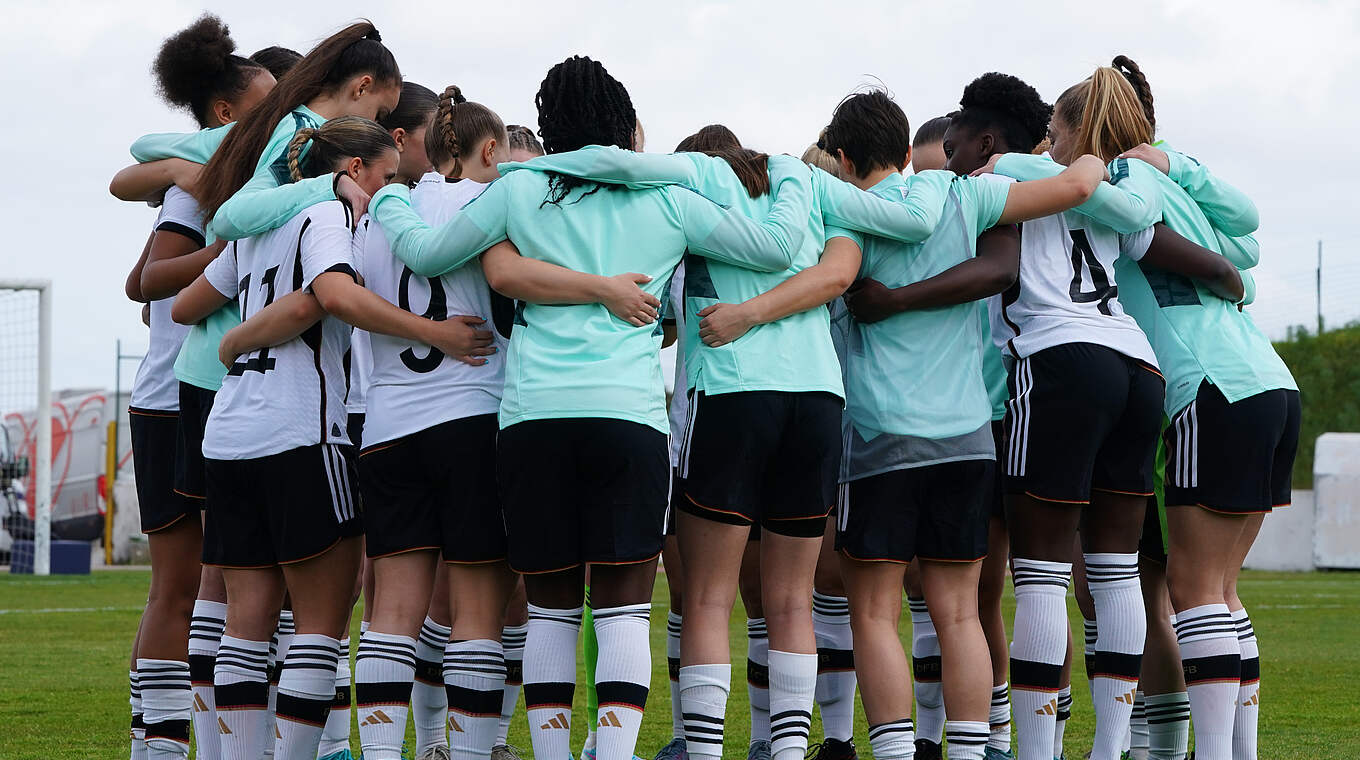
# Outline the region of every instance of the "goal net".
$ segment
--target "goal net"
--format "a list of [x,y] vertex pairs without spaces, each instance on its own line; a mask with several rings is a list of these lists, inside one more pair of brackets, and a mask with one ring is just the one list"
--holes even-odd
[[52,439],[50,373],[51,339],[50,282],[43,280],[0,280],[0,470],[0,563],[10,564],[13,570],[44,575],[50,573],[51,521],[51,469]]

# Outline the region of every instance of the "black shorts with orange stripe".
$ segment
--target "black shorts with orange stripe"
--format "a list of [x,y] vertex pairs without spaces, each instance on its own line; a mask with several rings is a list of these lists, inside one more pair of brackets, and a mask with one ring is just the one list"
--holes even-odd
[[129,408],[129,420],[138,503],[142,532],[150,534],[163,530],[186,518],[199,519],[200,503],[176,490],[176,483],[184,478],[179,474],[185,463],[179,452],[179,412]]
[[1280,389],[1266,391],[1230,404],[1216,386],[1204,380],[1194,401],[1174,417],[1164,434],[1167,451],[1165,502],[1168,507],[1194,505],[1225,514],[1265,513],[1291,502],[1293,464],[1297,453],[1301,420],[1299,391]]
[[182,495],[196,500],[201,510],[206,495],[204,459],[202,453],[202,443],[208,417],[215,399],[216,391],[206,389],[180,381],[179,386],[179,418],[176,457],[175,490]]
[[684,497],[678,504],[684,511],[712,521],[767,530],[780,535],[811,538],[823,535],[826,516],[834,504],[842,450],[841,420],[843,403],[835,394],[821,392],[747,391],[713,395],[697,392],[693,395],[680,456],[680,475],[683,479]]
[[837,511],[836,550],[854,560],[906,563],[916,559],[959,562],[977,561],[986,556],[996,462],[990,459],[973,459],[895,470],[843,483]]
[[203,555],[203,564],[232,568],[259,568],[300,562],[326,552],[344,538],[359,536],[363,531],[350,447],[333,444],[321,444],[297,448],[258,458],[235,460],[206,459],[207,494]]
[[524,421],[500,430],[497,442],[497,471],[507,532],[509,563],[515,571],[528,574],[553,572],[588,564],[633,564],[657,558],[662,548],[671,481],[668,435],[645,424],[611,418],[562,418]]
[[1157,369],[1102,345],[1075,343],[1050,347],[1013,363],[1008,376],[1009,399],[1006,403],[1006,448],[1002,457],[1007,493],[1024,494],[1040,500],[1081,505],[1089,503],[1093,490],[1141,496],[1152,495],[1154,460],[1166,383]]
[[359,487],[364,507],[367,556],[375,558],[421,550],[440,550],[446,562],[472,564],[506,559],[506,531],[495,477],[498,422],[494,413],[447,421],[397,439],[377,443],[362,450],[358,460]]

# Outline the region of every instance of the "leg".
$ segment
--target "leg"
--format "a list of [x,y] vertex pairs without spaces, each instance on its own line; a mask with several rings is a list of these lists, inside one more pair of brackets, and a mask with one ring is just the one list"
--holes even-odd
[[446,720],[448,705],[443,676],[444,651],[449,642],[451,617],[448,570],[444,562],[437,562],[428,610],[415,643],[416,670],[411,695],[411,717],[415,727],[416,755],[423,760],[432,747],[448,745]]
[[475,564],[447,564],[445,599],[450,606],[456,600],[451,637],[446,645],[441,683],[447,690],[447,716],[450,748],[455,758],[486,757],[496,743],[506,680],[504,648],[501,638],[506,602],[517,585],[518,577],[504,561]]
[[[669,595],[670,606],[667,617],[667,631],[666,650],[671,701],[672,741],[668,748],[678,740],[678,747],[683,749],[684,737],[684,725],[680,699],[679,678],[684,582],[683,564],[680,554],[676,536],[667,535],[663,549],[663,563]],[[664,750],[657,755],[658,760],[670,757]],[[676,517],[673,509],[671,520]]]
[[987,746],[1003,754],[1009,753],[1011,741],[1011,726],[1008,673],[1009,647],[1002,607],[1005,579],[1009,563],[1009,538],[1003,514],[994,514],[990,517],[988,529],[988,553],[982,564],[978,593],[978,613],[991,659],[992,677],[992,698],[989,719],[990,735]]
[[585,576],[584,565],[565,570],[524,576],[529,615],[523,668],[524,684],[523,690],[534,757],[561,758],[570,755],[570,733],[572,704],[576,681],[576,653],[581,623]]
[[1233,760],[1257,760],[1257,728],[1259,712],[1260,665],[1258,641],[1248,614],[1237,593],[1237,582],[1242,565],[1262,526],[1265,514],[1259,513],[1248,516],[1242,536],[1236,544],[1234,555],[1228,565],[1225,598],[1236,625],[1241,653],[1241,679],[1235,711],[1233,739]]
[[148,760],[167,760],[187,757],[189,750],[189,728],[194,709],[188,653],[190,625],[199,583],[202,534],[200,520],[187,516],[148,536],[152,566],[151,586],[137,642],[136,669],[142,693],[142,709]]
[[814,575],[822,538],[807,538],[778,535],[765,528],[762,532],[761,556],[762,603],[770,635],[770,693],[772,754],[775,760],[802,756],[806,750],[817,671],[816,643],[812,623],[811,601]]
[[939,639],[923,595],[919,560],[907,565],[903,586],[907,594],[912,624],[912,674],[916,707],[916,740],[923,753],[935,757],[939,755],[943,740],[945,717],[942,689]]
[[849,754],[852,736],[856,677],[853,656],[853,639],[849,615],[849,606],[841,576],[838,557],[834,548],[835,522],[827,521],[814,576],[813,611],[813,626],[819,661],[815,700],[821,714],[825,740],[821,751],[823,758],[836,758]]
[[945,562],[924,560],[921,564],[923,590],[940,640],[945,709],[947,717],[946,732],[950,758],[981,758],[989,735],[988,724],[992,676],[986,641],[978,617],[977,591],[982,562]]
[[1176,637],[1171,621],[1173,614],[1166,586],[1165,563],[1143,557],[1140,561],[1140,582],[1142,586],[1147,623],[1147,634],[1140,678],[1140,683],[1144,696],[1144,712],[1147,723],[1148,757],[1152,760],[1183,760],[1188,746],[1190,710]]
[[905,565],[892,562],[863,562],[842,556],[842,573],[850,602],[851,622],[857,647],[855,664],[866,719],[870,726],[870,739],[873,755],[877,758],[904,758],[914,751],[911,692],[907,661],[898,633],[901,610],[901,590]]
[[227,729],[221,732],[220,747],[224,760],[244,760],[262,757],[266,747],[273,745],[273,736],[266,733],[269,688],[267,667],[268,651],[284,596],[284,578],[278,567],[248,570],[224,568],[223,575],[228,598],[227,621],[215,666],[214,682],[219,718]]
[[747,618],[747,683],[749,706],[751,744],[763,742],[767,751],[770,738],[769,665],[769,645],[768,628],[763,609],[761,593],[760,552],[759,529],[753,528],[743,554],[738,583],[739,590]]
[[217,654],[225,627],[226,615],[226,593],[221,568],[203,566],[200,577],[198,597],[194,604],[188,640],[188,661],[193,689],[193,717],[196,757],[205,760],[220,760],[219,732],[213,685],[213,673]]
[[657,563],[655,558],[644,562],[615,565],[591,565],[591,599],[597,604],[594,624],[600,648],[596,677],[596,687],[599,697],[597,728],[597,756],[603,760],[630,760],[633,756],[648,694],[651,675],[650,632],[650,605]]
[[523,578],[517,576],[516,583],[505,609],[502,625],[502,641],[506,662],[506,685],[503,693],[501,711],[495,746],[506,746],[510,726],[523,682],[523,664],[524,650],[527,634],[527,600],[525,595]]

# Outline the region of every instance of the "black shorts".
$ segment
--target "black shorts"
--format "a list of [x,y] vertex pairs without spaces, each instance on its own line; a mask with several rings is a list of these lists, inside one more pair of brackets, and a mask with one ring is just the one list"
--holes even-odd
[[1167,562],[1165,525],[1163,509],[1155,495],[1147,498],[1143,527],[1139,543],[1139,553],[1140,557],[1163,565]]
[[1015,362],[1008,375],[1007,445],[999,464],[1005,468],[1007,491],[1047,501],[1084,505],[1090,502],[1092,490],[1143,496],[1152,494],[1154,458],[1166,381],[1153,367],[1104,346],[1086,343],[1071,343],[1048,348]]
[[254,459],[232,460],[207,459],[207,499],[203,564],[233,568],[258,568],[299,562],[322,554],[343,539],[363,534],[349,447],[320,443]]
[[[988,502],[991,517],[998,518],[1005,522],[1005,505],[1006,481],[1004,473],[1001,467],[993,467],[991,481],[992,487]],[[995,449],[999,457],[1005,450],[1005,436],[1006,426],[1003,420],[993,420],[991,426]]]
[[198,519],[199,503],[176,492],[175,483],[182,479],[178,471],[182,463],[177,453],[179,430],[179,413],[175,411],[144,410],[129,407],[129,418],[135,478],[142,532],[149,534],[162,530],[188,516]]
[[532,574],[564,570],[588,563],[627,564],[647,561],[659,555],[662,546],[670,483],[668,435],[643,424],[608,418],[566,418],[525,421],[502,429],[497,440],[497,470],[508,537],[510,566],[518,572]]
[[680,468],[685,496],[680,508],[699,517],[728,524],[759,527],[781,535],[812,538],[823,535],[826,517],[835,502],[842,447],[841,421],[843,404],[840,398],[825,392],[751,391],[713,395],[693,394]]
[[496,486],[496,439],[498,427],[496,414],[487,414],[449,421],[397,439],[378,443],[361,453],[358,461],[359,485],[363,497],[367,553],[370,559],[418,550],[438,549],[448,563],[480,563],[506,559],[505,527]]
[[206,496],[205,481],[205,466],[202,451],[202,445],[206,422],[215,399],[216,391],[209,390],[184,382],[179,382],[179,417],[175,490],[182,495],[197,500],[200,508]]
[[664,535],[668,537],[677,536],[677,512],[679,508],[679,502],[684,499],[682,482],[679,477],[678,468],[672,468],[669,504],[666,515]]
[[348,413],[346,430],[351,446],[356,450],[362,449],[362,436],[366,415],[364,412]]
[[892,471],[848,482],[842,486],[837,518],[836,549],[852,560],[907,563],[915,559],[947,561],[977,561],[987,555],[989,515],[996,463],[988,459],[951,462]]
[[1300,433],[1301,409],[1298,391],[1278,389],[1261,393],[1230,404],[1216,386],[1204,381],[1194,401],[1175,416],[1165,434],[1167,453],[1166,505],[1171,506],[1197,505],[1212,511],[1229,514],[1265,513],[1291,502],[1292,472]]

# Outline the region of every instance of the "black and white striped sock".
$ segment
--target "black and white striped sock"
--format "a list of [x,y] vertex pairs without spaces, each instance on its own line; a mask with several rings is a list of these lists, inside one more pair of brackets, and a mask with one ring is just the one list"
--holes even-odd
[[188,662],[143,658],[137,658],[136,665],[142,698],[142,710],[145,727],[145,741],[148,760],[171,760],[188,757],[192,711],[192,692]]
[[278,753],[283,758],[315,758],[334,697],[334,682],[341,646],[338,639],[323,634],[300,633],[292,636],[279,681],[276,708],[276,727],[278,734]]
[[545,608],[530,604],[524,663],[524,681],[523,690],[534,756],[546,758],[565,758],[571,754],[570,739],[573,700],[576,675],[576,652],[584,608],[562,609]]
[[771,736],[770,716],[769,649],[768,629],[765,619],[761,617],[747,619],[748,650],[747,655],[747,681],[752,741],[769,741]]
[[818,660],[817,655],[782,651],[771,649],[769,653],[770,671],[771,760],[800,760],[806,754],[816,685]]
[[1013,580],[1016,602],[1011,660],[1011,695],[1019,757],[1044,757],[1052,748],[1055,738],[1062,664],[1066,653],[1066,595],[1071,574],[1071,564],[1016,557],[1014,561]]
[[416,754],[421,755],[433,746],[447,746],[446,720],[448,707],[443,669],[445,654],[451,632],[450,628],[426,617],[416,641],[415,650],[416,664],[411,699],[411,717],[415,728]]
[[447,696],[448,712],[449,745],[455,757],[487,757],[494,745],[500,720],[506,672],[503,646],[501,642],[489,639],[450,641],[444,653],[443,676]]
[[1124,740],[1129,729],[1141,667],[1142,652],[1146,635],[1146,620],[1139,582],[1138,557],[1137,553],[1085,553],[1084,558],[1088,585],[1094,604],[1098,624],[1091,670],[1093,706],[1097,721],[1092,757],[1118,757],[1124,748]]
[[1186,691],[1159,695],[1149,695],[1145,697],[1145,708],[1148,725],[1148,760],[1185,760],[1188,748],[1190,714],[1190,701]]
[[869,739],[872,757],[876,760],[909,760],[915,756],[915,734],[913,721],[909,717],[869,727]]
[[218,760],[220,754],[218,737],[219,733],[213,688],[213,679],[216,655],[225,629],[226,603],[202,599],[195,600],[191,618],[187,651],[193,698],[192,719],[196,756],[208,760]]
[[846,741],[850,740],[853,732],[854,703],[857,682],[854,668],[853,645],[848,598],[814,592],[812,618],[819,662],[815,700],[821,715],[825,738]]
[[415,670],[415,638],[381,632],[371,629],[362,634],[355,661],[355,693],[362,753],[370,760],[399,760],[407,721]]
[[650,631],[650,603],[595,609],[593,615],[599,650],[596,672],[596,690],[599,703],[596,722],[598,756],[605,758],[632,758],[634,752],[649,691],[651,672]]
[[241,639],[223,634],[215,664],[214,684],[220,734],[219,741],[222,760],[259,760],[268,745],[272,748],[274,736],[272,731],[267,731],[267,714],[269,691],[268,673],[269,641],[256,641]]
[[722,757],[724,740],[725,710],[730,689],[731,665],[726,663],[683,666],[679,669],[678,682],[681,698],[685,737],[688,754],[697,760],[716,760]]
[[945,732],[948,760],[983,760],[989,733],[988,723],[981,721],[952,721],[946,721]]
[[1176,614],[1175,625],[1195,730],[1196,757],[1200,760],[1229,760],[1232,755],[1232,739],[1237,697],[1240,684],[1240,647],[1236,628],[1226,604],[1219,603],[1195,607]]
[[508,740],[508,733],[523,682],[523,660],[527,629],[527,624],[503,627],[501,637],[506,666],[505,686],[503,692],[500,718],[498,722],[496,745],[505,745]]

